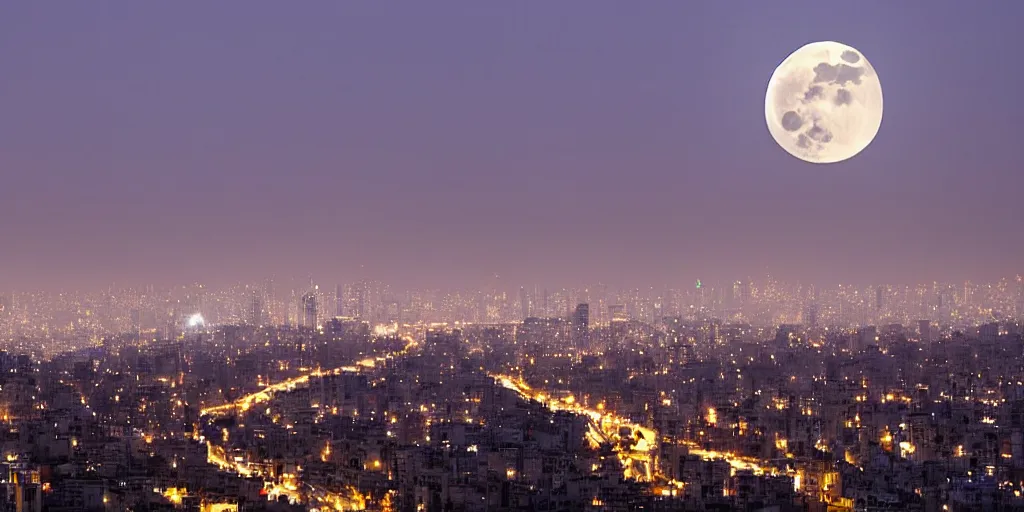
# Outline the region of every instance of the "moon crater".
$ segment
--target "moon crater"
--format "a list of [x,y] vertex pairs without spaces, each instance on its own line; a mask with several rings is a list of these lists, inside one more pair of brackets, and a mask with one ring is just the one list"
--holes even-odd
[[845,89],[840,89],[836,92],[835,101],[836,105],[849,105],[852,101],[852,94],[849,90]]
[[832,163],[847,159],[862,151],[872,141],[880,126],[882,111],[882,96],[880,83],[874,69],[862,53],[844,44],[833,42],[819,42],[805,45],[786,58],[777,68],[770,79],[766,97],[765,112],[769,131],[780,146],[795,157],[814,163]]
[[783,128],[790,132],[795,131],[799,129],[803,123],[802,119],[798,113],[794,111],[787,111],[783,116],[781,121]]

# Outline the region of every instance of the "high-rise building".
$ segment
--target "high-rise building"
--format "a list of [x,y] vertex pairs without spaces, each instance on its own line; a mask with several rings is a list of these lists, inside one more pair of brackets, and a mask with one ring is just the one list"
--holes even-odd
[[877,346],[879,340],[878,331],[876,326],[867,326],[858,330],[856,338],[857,340],[857,346],[852,348],[856,351],[862,350],[870,346]]
[[[140,310],[136,308],[130,309],[129,315],[131,326],[131,330],[132,334],[138,337],[140,336],[142,321],[142,315]],[[1,310],[0,314],[2,314]]]
[[292,290],[290,298],[286,301],[287,311],[284,313],[286,324],[290,326],[298,326],[300,323],[300,317],[301,301],[296,298],[295,290]]
[[251,325],[260,326],[264,324],[264,307],[262,298],[257,293],[253,293],[250,301],[248,315],[249,316],[248,320]]
[[531,304],[525,288],[521,287],[519,291],[519,298],[521,310],[521,318],[524,320],[531,316]]
[[356,318],[366,319],[368,317],[369,287],[368,283],[365,281],[356,284],[355,291],[355,309],[354,313]]
[[932,340],[932,335],[930,323],[930,320],[925,319],[925,320],[918,320],[919,330],[919,336],[920,342],[925,343],[930,343]]
[[264,308],[267,322],[271,324],[278,324],[285,323],[284,313],[283,308],[279,307],[278,300],[275,294],[274,279],[268,279],[264,282],[262,294],[265,300]]
[[1016,313],[1018,318],[1024,317],[1024,276],[1020,276],[1018,275],[1016,279]]
[[318,324],[318,305],[315,288],[301,297],[300,304],[300,327],[308,329],[316,329]]
[[585,348],[589,348],[589,304],[585,303],[581,303],[577,305],[572,317],[572,341],[574,348],[578,349]]

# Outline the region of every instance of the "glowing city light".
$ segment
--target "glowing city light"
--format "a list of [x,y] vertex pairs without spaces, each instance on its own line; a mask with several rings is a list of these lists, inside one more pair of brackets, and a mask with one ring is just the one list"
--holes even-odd
[[205,321],[203,317],[200,313],[195,313],[189,317],[187,324],[190,328],[193,328],[205,326]]

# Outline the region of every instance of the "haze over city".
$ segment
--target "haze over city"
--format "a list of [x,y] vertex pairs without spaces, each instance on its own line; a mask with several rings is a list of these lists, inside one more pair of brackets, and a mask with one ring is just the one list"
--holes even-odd
[[0,3],[0,512],[1024,512],[1024,247],[1020,128],[1024,3],[917,0],[840,3],[562,0],[558,2],[115,1]]
[[[192,282],[223,285],[275,275],[299,279],[312,275],[331,283],[372,277],[412,286],[477,286],[495,273],[514,285],[576,286],[598,281],[634,287],[767,276],[815,284],[995,280],[1021,272],[1021,148],[1014,139],[1024,106],[1014,99],[1024,70],[1004,63],[1014,58],[1016,3],[993,10],[964,8],[960,2],[862,2],[855,16],[837,16],[834,5],[649,3],[627,6],[614,2],[505,4],[461,2],[391,5],[313,1],[283,9],[271,2],[208,4],[8,4],[0,8],[0,204],[5,205],[0,228],[0,288],[97,290],[113,284],[170,286]],[[886,116],[876,140],[855,159],[824,167],[794,161],[774,144],[764,125],[762,102],[771,71],[794,48],[817,39],[845,40],[869,56],[886,90]]]

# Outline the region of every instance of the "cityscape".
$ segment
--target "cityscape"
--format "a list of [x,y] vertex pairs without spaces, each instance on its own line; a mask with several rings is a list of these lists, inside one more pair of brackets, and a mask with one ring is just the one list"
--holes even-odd
[[7,488],[17,510],[771,510],[919,510],[1016,509],[1024,506],[1024,323],[1024,280],[1019,276],[994,283],[809,287],[764,278],[711,285],[699,281],[689,290],[493,288],[463,292],[407,291],[372,280],[283,290],[272,280],[215,290],[199,284],[169,289],[112,290],[91,294],[9,293],[0,301],[0,397],[7,433],[3,445]]
[[854,2],[561,0],[553,2],[267,0],[47,2],[0,1],[0,512],[1024,512],[1024,145],[1020,141],[1024,68],[1014,64],[1024,43],[1024,2],[916,0]]

